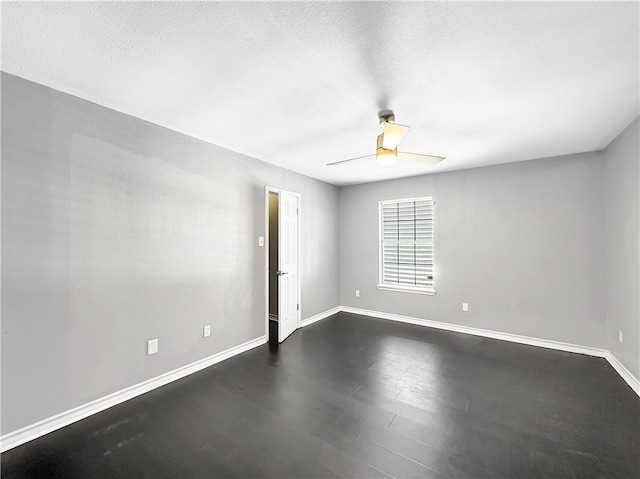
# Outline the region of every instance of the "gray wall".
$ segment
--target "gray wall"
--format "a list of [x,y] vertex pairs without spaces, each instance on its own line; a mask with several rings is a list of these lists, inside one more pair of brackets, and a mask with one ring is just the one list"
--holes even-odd
[[[339,205],[338,188],[206,143],[4,73],[2,80],[2,435],[265,334],[265,249],[258,246],[258,236],[265,236],[265,185],[296,191],[302,194],[301,229],[302,319],[339,305],[338,223]],[[146,340],[159,337],[160,354],[146,357]],[[212,337],[202,339],[202,326],[212,323]]]
[[[640,223],[639,188],[640,181],[639,122],[637,118],[629,127],[604,150],[604,177],[606,268],[607,286],[606,290],[607,340],[607,348],[636,378],[640,378],[640,254]],[[623,331],[623,345],[618,342],[618,331]]]
[[[603,165],[601,153],[589,153],[344,187],[340,192],[341,278],[341,305],[595,347],[605,348],[604,253],[602,182]],[[435,201],[435,296],[378,290],[378,228],[377,209],[379,200],[413,197],[432,194]],[[469,302],[469,312],[461,312],[461,302]],[[354,292],[358,288],[362,295],[356,299]]]
[[[591,153],[338,188],[218,147],[3,73],[2,78],[2,435],[9,432],[255,338],[264,334],[265,250],[257,246],[257,236],[265,236],[265,184],[302,193],[302,319],[307,318],[339,304],[609,349],[639,378],[638,256],[638,119],[602,153]],[[427,296],[377,290],[378,262],[377,201],[432,194],[436,201],[436,296]],[[160,354],[145,356],[147,339],[160,338]],[[212,324],[212,338],[202,339],[202,325]],[[624,345],[617,344],[617,330],[624,330]],[[461,311],[462,301],[471,303],[468,314]]]

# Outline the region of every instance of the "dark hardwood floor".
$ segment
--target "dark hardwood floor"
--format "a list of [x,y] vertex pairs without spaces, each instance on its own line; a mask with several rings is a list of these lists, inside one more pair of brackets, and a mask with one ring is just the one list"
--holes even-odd
[[484,478],[640,478],[640,400],[605,360],[416,326],[341,313],[295,333],[276,349],[265,345],[2,454],[2,478],[214,478],[221,477],[258,478],[389,478]]

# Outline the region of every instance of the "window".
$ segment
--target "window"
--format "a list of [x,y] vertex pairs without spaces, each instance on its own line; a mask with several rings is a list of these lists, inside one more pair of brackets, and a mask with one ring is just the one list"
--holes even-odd
[[379,201],[380,239],[380,274],[378,288],[426,294],[435,294],[433,287],[433,215],[434,211],[432,197],[417,198],[383,201]]

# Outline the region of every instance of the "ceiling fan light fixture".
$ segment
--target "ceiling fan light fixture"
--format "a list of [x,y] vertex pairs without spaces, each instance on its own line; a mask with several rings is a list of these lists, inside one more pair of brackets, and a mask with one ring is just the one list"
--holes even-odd
[[397,150],[387,150],[382,148],[377,150],[376,155],[376,162],[380,165],[385,166],[394,165],[397,161]]
[[377,138],[376,158],[376,162],[380,165],[387,166],[395,164],[397,161],[397,149],[387,149],[383,148],[383,134],[379,134]]

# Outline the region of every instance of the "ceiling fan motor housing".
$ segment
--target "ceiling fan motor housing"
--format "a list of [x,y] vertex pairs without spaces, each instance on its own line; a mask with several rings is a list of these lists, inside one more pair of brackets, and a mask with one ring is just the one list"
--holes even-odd
[[379,134],[377,137],[376,147],[376,151],[383,150],[391,152],[392,151],[396,151],[397,153],[397,148],[394,150],[385,149],[383,146],[384,136],[384,134]]

